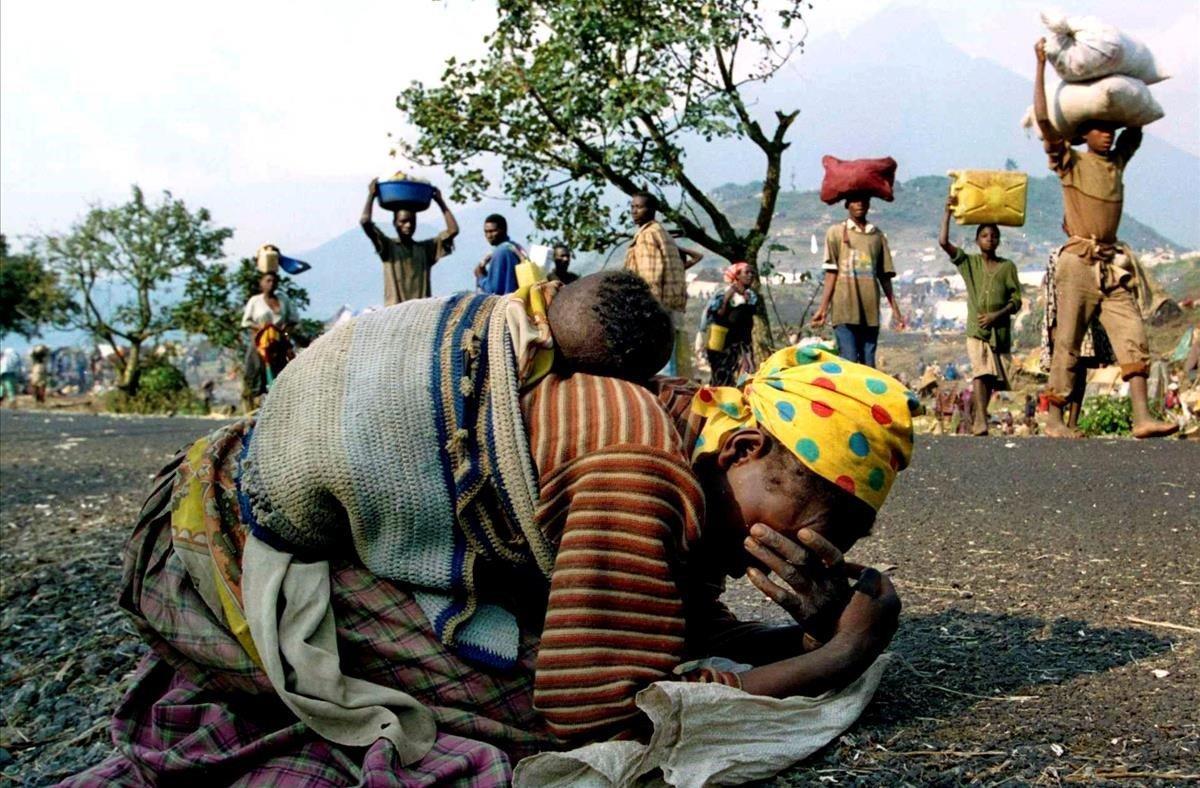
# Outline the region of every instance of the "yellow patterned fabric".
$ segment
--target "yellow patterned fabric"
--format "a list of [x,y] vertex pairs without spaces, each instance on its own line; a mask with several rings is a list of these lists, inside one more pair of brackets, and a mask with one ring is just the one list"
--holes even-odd
[[218,483],[214,481],[224,458],[219,454],[224,448],[224,441],[207,436],[196,441],[189,450],[179,472],[179,485],[176,489],[171,516],[172,539],[176,554],[184,564],[197,591],[214,615],[221,617],[251,659],[261,667],[261,660],[253,642],[240,600],[240,585],[237,592],[230,588],[230,572],[240,578],[240,568],[230,554],[231,536],[220,533],[223,526],[220,512]]
[[878,509],[887,496],[897,472],[909,465],[913,447],[911,414],[916,397],[899,381],[873,368],[848,362],[819,347],[781,349],[768,358],[755,374],[741,381],[739,387],[703,387],[693,400],[693,410],[707,419],[694,449],[693,460],[703,454],[718,450],[725,435],[737,429],[760,427],[793,452],[805,466]]

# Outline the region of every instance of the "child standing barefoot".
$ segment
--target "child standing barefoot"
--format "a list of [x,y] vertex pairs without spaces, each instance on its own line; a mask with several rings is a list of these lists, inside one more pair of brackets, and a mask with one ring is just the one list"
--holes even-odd
[[968,300],[967,331],[967,349],[972,368],[974,401],[972,435],[985,436],[988,432],[987,410],[993,392],[1009,389],[1006,365],[1010,364],[1011,345],[1011,317],[1021,309],[1021,295],[1016,266],[1011,261],[997,256],[996,251],[1000,243],[1000,230],[994,223],[977,226],[976,239],[981,254],[969,255],[949,241],[949,222],[955,201],[952,196],[947,202],[939,236],[939,244],[957,268],[966,285]]

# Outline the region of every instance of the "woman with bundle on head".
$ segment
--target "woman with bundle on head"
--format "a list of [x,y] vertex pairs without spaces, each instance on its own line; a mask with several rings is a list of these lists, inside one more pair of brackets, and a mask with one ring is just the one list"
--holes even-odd
[[[277,289],[281,278],[275,270],[268,270],[259,277],[260,292],[249,299],[245,307],[241,324],[242,328],[247,329],[248,345],[244,361],[243,380],[243,406],[246,412],[252,411],[256,399],[268,391],[276,378],[294,355],[290,336],[298,320],[298,315],[290,299]],[[269,254],[273,247],[265,247],[259,252]]]

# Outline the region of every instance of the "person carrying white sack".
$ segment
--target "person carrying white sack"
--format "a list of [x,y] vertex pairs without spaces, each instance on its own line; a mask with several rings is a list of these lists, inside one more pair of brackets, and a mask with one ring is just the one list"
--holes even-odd
[[1060,13],[1042,12],[1041,19],[1049,32],[1045,49],[1048,60],[1062,79],[1069,83],[1086,82],[1113,75],[1121,75],[1138,80],[1149,86],[1169,77],[1160,71],[1153,54],[1143,42],[1094,17],[1086,16],[1069,17]]
[[[1144,43],[1093,17],[1072,17],[1043,13],[1042,20],[1049,32],[1045,47],[1046,57],[1062,81],[1052,86],[1047,96],[1049,120],[1060,135],[1069,138],[1076,127],[1087,120],[1104,120],[1131,127],[1143,127],[1163,117],[1164,113],[1148,87],[1169,77],[1159,69],[1152,53]],[[1021,123],[1027,128],[1035,125],[1032,106]]]
[[[1109,120],[1088,120],[1062,133],[1050,120],[1045,90],[1046,38],[1036,43],[1037,66],[1034,89],[1034,116],[1041,133],[1051,169],[1063,183],[1064,229],[1069,239],[1059,251],[1054,283],[1058,293],[1058,316],[1050,374],[1047,434],[1054,437],[1079,437],[1079,433],[1065,426],[1062,415],[1078,374],[1080,343],[1093,316],[1097,315],[1111,340],[1124,380],[1129,382],[1133,411],[1133,435],[1139,439],[1173,434],[1178,426],[1153,419],[1148,409],[1147,384],[1149,350],[1144,327],[1133,290],[1137,283],[1130,250],[1119,243],[1117,234],[1123,207],[1123,171],[1143,140],[1140,126],[1129,126],[1117,137],[1119,123]],[[1085,151],[1076,151],[1071,144],[1086,144]]]

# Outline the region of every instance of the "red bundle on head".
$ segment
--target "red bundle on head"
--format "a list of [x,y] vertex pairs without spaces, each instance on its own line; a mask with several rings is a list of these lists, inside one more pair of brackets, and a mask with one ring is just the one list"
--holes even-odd
[[861,194],[882,199],[889,202],[893,200],[893,185],[897,162],[890,157],[875,159],[861,159],[846,161],[828,155],[821,158],[825,173],[820,192],[820,199],[827,204],[838,202],[856,194]]
[[723,278],[725,282],[731,284],[735,282],[738,277],[744,272],[749,270],[749,265],[745,262],[735,262],[723,271]]

